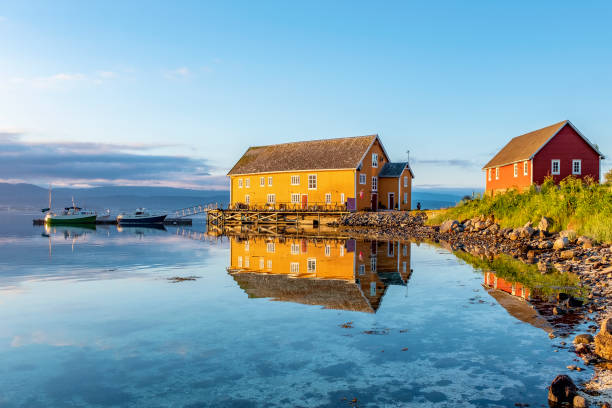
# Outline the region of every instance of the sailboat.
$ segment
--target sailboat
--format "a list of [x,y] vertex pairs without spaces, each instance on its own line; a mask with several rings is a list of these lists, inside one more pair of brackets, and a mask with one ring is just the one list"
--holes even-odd
[[51,191],[50,189],[49,200],[49,209],[47,209],[47,213],[44,219],[45,223],[50,225],[83,224],[95,224],[97,217],[96,211],[85,210],[80,207],[77,207],[74,202],[74,196],[72,199],[72,207],[65,207],[63,212],[59,213],[55,213],[50,210],[51,206]]

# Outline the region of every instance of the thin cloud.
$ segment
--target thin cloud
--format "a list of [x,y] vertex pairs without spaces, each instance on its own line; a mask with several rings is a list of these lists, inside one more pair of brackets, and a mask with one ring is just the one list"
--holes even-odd
[[97,71],[92,74],[86,74],[78,72],[62,72],[46,76],[26,77],[17,76],[9,79],[7,83],[14,85],[23,85],[30,86],[34,88],[54,88],[71,84],[82,83],[99,84],[117,77],[116,73],[112,71]]
[[189,68],[185,67],[180,67],[173,70],[166,72],[165,76],[170,79],[183,78],[190,76],[191,72]]
[[469,168],[478,167],[478,164],[470,160],[458,159],[417,159],[411,161],[416,164],[430,165],[443,166],[447,166],[463,168]]
[[193,188],[219,188],[227,183],[211,173],[216,170],[204,160],[181,156],[175,156],[141,153],[158,148],[163,145],[130,145],[95,143],[35,143],[22,141],[20,135],[14,133],[0,137],[0,175],[3,180],[36,183],[57,183],[67,185],[144,185],[177,186]]

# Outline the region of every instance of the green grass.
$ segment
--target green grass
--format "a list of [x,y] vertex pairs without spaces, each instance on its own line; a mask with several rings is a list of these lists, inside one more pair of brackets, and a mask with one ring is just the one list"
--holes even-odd
[[494,215],[497,222],[503,227],[519,228],[531,220],[536,226],[543,215],[553,220],[553,232],[568,229],[574,230],[580,235],[585,235],[602,242],[612,242],[612,186],[589,182],[585,182],[569,176],[557,186],[548,178],[539,189],[533,186],[527,191],[520,193],[515,190],[493,196],[485,195],[472,200],[464,200],[454,207],[428,220],[428,224],[435,225],[449,219],[463,220],[481,215]]
[[579,287],[579,280],[576,275],[569,273],[563,273],[555,272],[542,275],[535,265],[526,264],[507,255],[502,255],[491,261],[480,258],[463,251],[455,251],[455,256],[479,270],[483,272],[492,271],[499,277],[511,282],[517,282],[531,289],[534,289],[543,295],[549,295],[561,292],[568,293],[577,297],[585,296],[586,290]]

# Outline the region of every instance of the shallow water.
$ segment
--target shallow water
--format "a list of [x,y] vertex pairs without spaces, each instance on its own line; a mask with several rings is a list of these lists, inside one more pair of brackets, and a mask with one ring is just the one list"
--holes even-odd
[[[576,357],[559,343],[569,339],[548,339],[548,326],[538,317],[521,318],[524,301],[493,296],[482,286],[484,275],[442,248],[424,244],[354,240],[345,238],[313,240],[256,236],[214,239],[206,236],[203,227],[155,229],[106,227],[93,229],[55,227],[50,230],[31,226],[31,215],[2,213],[0,217],[0,407],[269,407],[292,406],[314,407],[389,406],[512,406],[517,402],[538,406],[546,403],[546,387]],[[586,380],[592,372],[570,373],[575,381]],[[167,278],[197,276],[197,280],[172,283]]]

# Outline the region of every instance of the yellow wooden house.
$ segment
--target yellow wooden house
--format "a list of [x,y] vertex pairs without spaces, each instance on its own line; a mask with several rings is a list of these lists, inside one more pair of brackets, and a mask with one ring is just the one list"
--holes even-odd
[[390,209],[411,210],[411,188],[414,175],[407,162],[392,163],[377,134],[364,136],[298,142],[264,146],[250,147],[229,172],[230,182],[230,209],[299,209],[369,210]]

